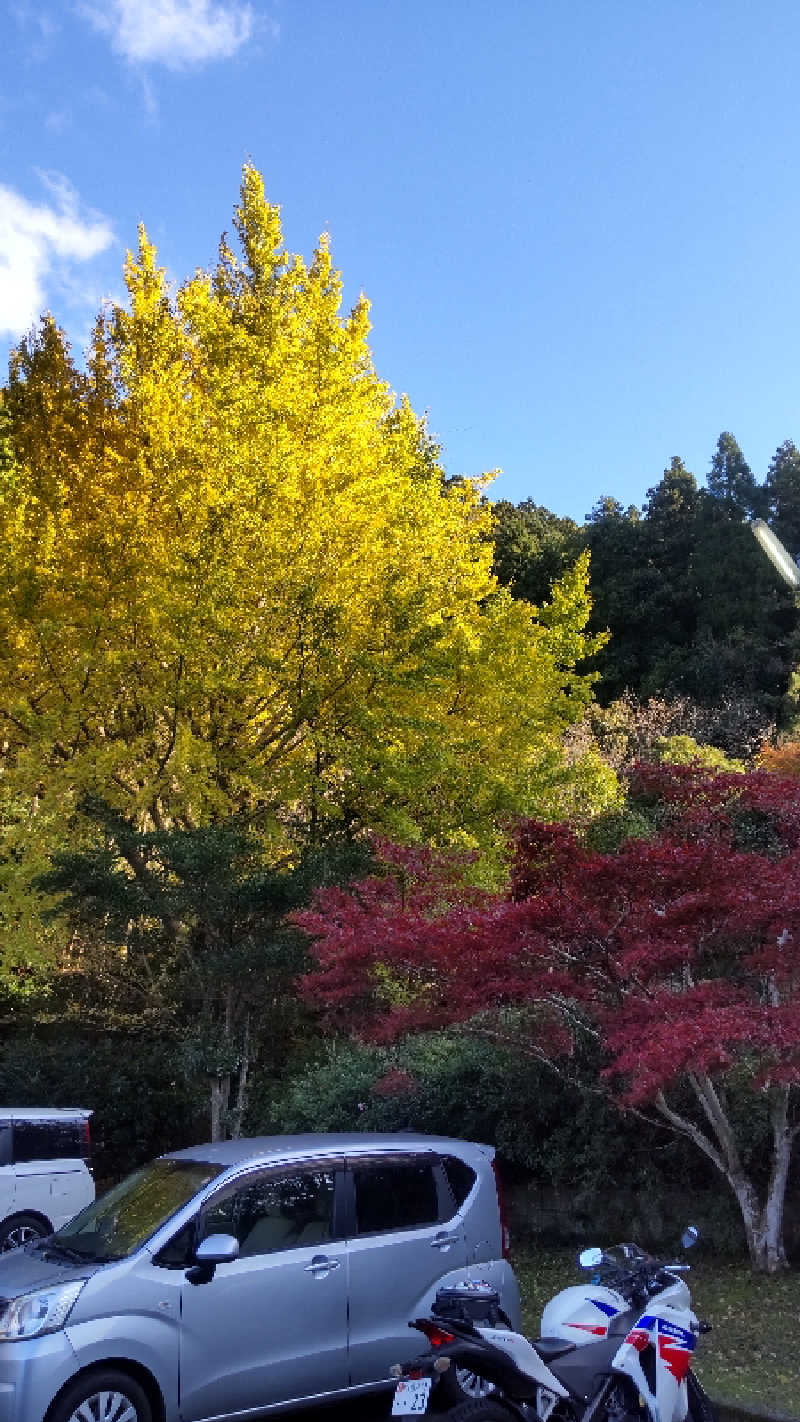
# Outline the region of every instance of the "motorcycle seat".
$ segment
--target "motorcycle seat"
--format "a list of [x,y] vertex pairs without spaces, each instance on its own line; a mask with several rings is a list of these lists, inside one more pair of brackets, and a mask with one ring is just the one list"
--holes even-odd
[[541,1338],[529,1340],[544,1363],[548,1363],[576,1349],[576,1344],[560,1338]]

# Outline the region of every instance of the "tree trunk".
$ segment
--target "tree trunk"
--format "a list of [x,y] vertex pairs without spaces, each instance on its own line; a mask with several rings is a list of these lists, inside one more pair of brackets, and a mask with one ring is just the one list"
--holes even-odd
[[776,1273],[787,1266],[783,1235],[784,1204],[793,1145],[799,1128],[789,1128],[789,1086],[772,1087],[770,1099],[770,1120],[772,1131],[772,1145],[769,1183],[764,1197],[760,1199],[757,1189],[742,1167],[735,1136],[722,1099],[707,1076],[696,1074],[688,1078],[711,1129],[711,1135],[669,1107],[662,1093],[655,1099],[657,1108],[673,1127],[699,1147],[723,1175],[734,1194],[740,1209],[748,1251],[753,1269],[762,1273]]
[[744,1180],[731,1183],[742,1213],[748,1251],[753,1269],[758,1272],[772,1274],[779,1272],[788,1265],[783,1240],[782,1218],[785,1195],[785,1180],[782,1188],[770,1188],[765,1201],[760,1203],[750,1182]]
[[230,1114],[230,1133],[232,1139],[239,1139],[241,1135],[242,1124],[247,1102],[247,1092],[250,1058],[249,1018],[245,1018],[243,1041],[237,1077],[236,1094],[236,1100]]
[[[759,1201],[756,1191],[751,1181],[744,1174],[733,1176],[726,1172],[726,1176],[740,1207],[748,1251],[753,1269],[758,1272],[775,1272],[775,1265],[770,1266],[770,1251],[768,1247],[766,1226],[767,1204]],[[773,1218],[780,1221],[780,1210],[773,1208]],[[780,1231],[778,1227],[778,1239],[780,1239]],[[774,1200],[773,1205],[777,1206],[778,1202]]]
[[230,1073],[213,1079],[211,1083],[210,1096],[211,1142],[217,1142],[225,1139],[224,1128],[225,1114],[228,1105],[230,1094]]

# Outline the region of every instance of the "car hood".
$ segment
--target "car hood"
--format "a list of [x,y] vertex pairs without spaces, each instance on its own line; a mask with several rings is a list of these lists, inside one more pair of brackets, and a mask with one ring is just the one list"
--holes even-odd
[[31,1250],[27,1245],[0,1256],[0,1297],[7,1299],[81,1278],[87,1278],[104,1266],[90,1260],[79,1264],[56,1258],[45,1249]]

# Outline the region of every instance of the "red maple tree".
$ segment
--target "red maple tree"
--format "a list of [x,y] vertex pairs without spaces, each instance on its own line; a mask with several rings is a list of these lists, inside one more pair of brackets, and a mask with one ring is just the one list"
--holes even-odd
[[[316,966],[303,983],[306,995],[336,1021],[378,1040],[444,1024],[491,1021],[491,1013],[508,1006],[534,1008],[535,1051],[552,1059],[568,1049],[577,1020],[599,1033],[606,1055],[605,1072],[622,1104],[640,1109],[647,1105],[706,1154],[730,1185],[739,1204],[752,1263],[770,1272],[784,1266],[783,1209],[792,1150],[800,1130],[800,793],[798,783],[766,772],[712,775],[694,766],[637,766],[630,779],[630,804],[649,817],[651,835],[624,840],[612,853],[591,850],[583,834],[567,826],[526,822],[515,830],[510,888],[502,895],[469,887],[469,865],[454,856],[382,846],[383,871],[345,890],[326,889],[297,920],[310,936]],[[770,1159],[766,1186],[747,1171],[741,1120],[730,1111],[730,1086],[755,1092],[769,1115]]]

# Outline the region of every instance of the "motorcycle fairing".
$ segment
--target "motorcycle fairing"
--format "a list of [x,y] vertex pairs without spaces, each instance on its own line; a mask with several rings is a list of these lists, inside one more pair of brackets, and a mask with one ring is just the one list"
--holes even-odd
[[[645,1312],[638,1318],[615,1354],[612,1365],[615,1370],[631,1378],[646,1404],[654,1422],[685,1422],[688,1410],[686,1379],[695,1347],[698,1327],[695,1315],[683,1309],[674,1311],[682,1321],[669,1317],[669,1306],[663,1306],[659,1312]],[[652,1350],[655,1366],[643,1367],[648,1348]],[[686,1327],[686,1321],[695,1326]]]
[[[507,1330],[488,1327],[478,1325],[476,1330],[486,1342],[501,1349],[508,1355],[516,1369],[526,1377],[534,1379],[536,1384],[549,1390],[564,1398],[569,1397],[569,1391],[536,1351],[534,1344],[523,1336]],[[491,1381],[495,1381],[488,1366],[481,1364],[481,1359],[476,1355],[474,1370]],[[445,1350],[452,1353],[452,1348]]]
[[598,1284],[587,1286],[571,1286],[561,1291],[545,1304],[541,1320],[541,1334],[545,1337],[561,1337],[570,1340],[580,1347],[590,1344],[616,1330],[616,1318],[628,1308],[625,1299],[615,1291]]

